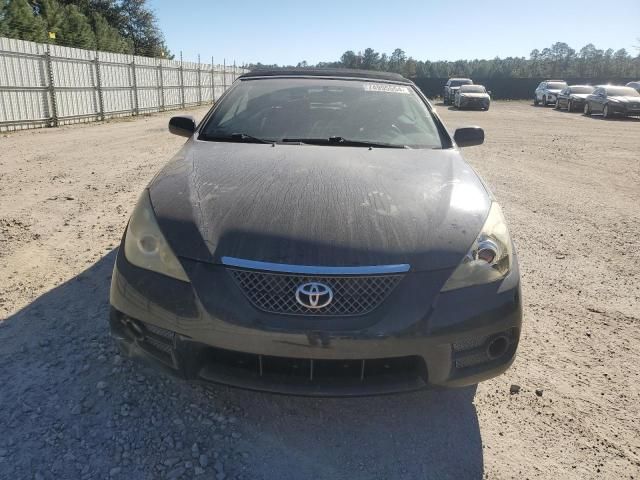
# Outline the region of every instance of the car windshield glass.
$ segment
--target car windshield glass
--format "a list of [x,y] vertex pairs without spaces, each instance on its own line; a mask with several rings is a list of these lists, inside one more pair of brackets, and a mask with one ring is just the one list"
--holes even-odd
[[233,141],[232,135],[242,133],[245,137],[278,142],[284,141],[303,143],[305,139],[314,144],[338,146],[366,146],[370,144],[416,148],[443,148],[443,143],[434,118],[425,103],[411,86],[390,83],[322,78],[272,78],[239,81],[219,104],[201,131],[200,140]]
[[461,86],[460,91],[462,93],[486,93],[485,87],[480,85],[463,85],[465,86]]
[[458,87],[462,85],[467,85],[472,84],[472,81],[468,79],[462,79],[458,80],[451,80],[450,85],[450,87]]
[[550,89],[562,89],[566,87],[567,85],[566,83],[560,82],[550,82],[547,84],[547,88]]
[[607,87],[606,90],[608,96],[625,96],[636,97],[640,96],[640,94],[634,89],[630,87]]
[[595,89],[594,87],[586,86],[574,86],[572,87],[571,88],[571,93],[578,94],[588,94],[592,93]]

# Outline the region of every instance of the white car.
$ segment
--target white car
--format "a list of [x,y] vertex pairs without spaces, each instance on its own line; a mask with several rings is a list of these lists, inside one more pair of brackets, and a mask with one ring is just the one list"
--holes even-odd
[[560,92],[562,90],[568,86],[566,82],[562,80],[545,80],[539,84],[534,93],[534,105],[538,106],[540,103],[543,106],[556,103],[557,96]]

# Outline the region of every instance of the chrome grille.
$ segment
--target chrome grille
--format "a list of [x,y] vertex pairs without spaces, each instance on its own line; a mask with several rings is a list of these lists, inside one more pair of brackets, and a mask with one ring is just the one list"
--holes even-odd
[[[254,270],[227,268],[228,271],[249,301],[257,308],[266,312],[279,314],[325,316],[351,316],[367,314],[379,306],[388,296],[404,276],[403,274],[367,275],[311,275],[267,272]],[[333,290],[333,299],[330,304],[322,308],[311,309],[299,304],[296,299],[296,290],[299,286],[309,282],[322,282]]]

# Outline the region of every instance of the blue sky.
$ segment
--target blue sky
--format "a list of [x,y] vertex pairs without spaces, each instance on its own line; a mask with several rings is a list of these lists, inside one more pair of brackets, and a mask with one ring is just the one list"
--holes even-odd
[[[185,60],[196,60],[199,52],[204,63],[214,55],[216,63],[224,57],[229,61],[294,64],[304,59],[310,63],[337,60],[345,50],[364,50],[367,46],[388,53],[398,47],[418,60],[447,60],[517,56],[528,56],[532,49],[546,47],[557,41],[564,41],[577,50],[589,42],[600,48],[625,48],[635,55],[639,52],[633,46],[640,44],[640,0],[617,0],[608,4],[591,0],[548,0],[541,2],[497,0],[430,0],[378,1],[324,0],[313,2],[282,0],[227,0],[218,2],[202,0],[150,0],[170,48],[177,56],[182,49]],[[604,17],[596,12],[605,11]]]

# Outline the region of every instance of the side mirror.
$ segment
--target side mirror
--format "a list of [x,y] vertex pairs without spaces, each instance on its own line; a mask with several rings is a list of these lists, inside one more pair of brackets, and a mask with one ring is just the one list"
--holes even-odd
[[169,129],[170,133],[188,138],[192,136],[196,129],[196,124],[195,119],[191,116],[175,116],[170,119],[169,124]]
[[487,91],[488,95],[492,96],[490,95],[492,95],[492,91],[490,90]]
[[463,127],[456,130],[454,134],[454,139],[456,143],[459,147],[465,147],[479,145],[484,142],[484,130],[479,127]]

